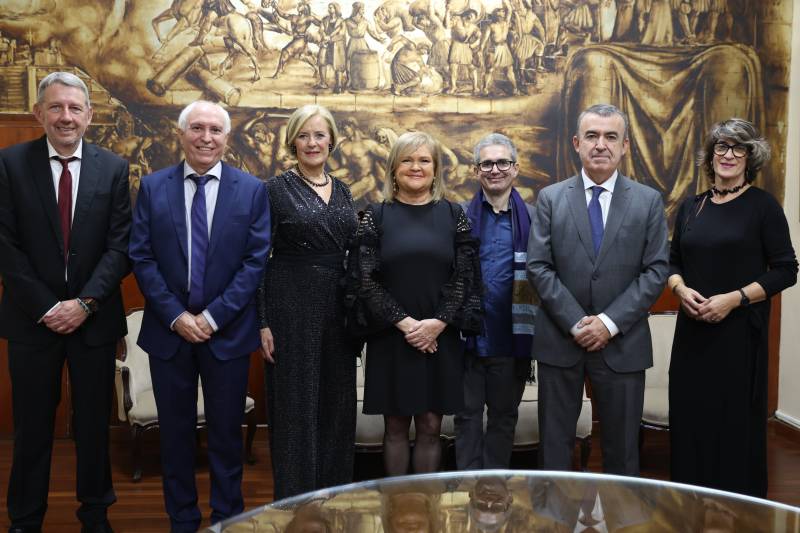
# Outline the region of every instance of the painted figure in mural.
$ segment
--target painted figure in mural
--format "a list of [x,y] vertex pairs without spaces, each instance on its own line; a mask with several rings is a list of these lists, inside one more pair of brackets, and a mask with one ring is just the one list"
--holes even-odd
[[478,64],[480,60],[481,31],[477,24],[478,14],[474,9],[469,8],[459,14],[451,17],[451,43],[448,57],[449,67],[449,85],[444,91],[455,95],[458,91],[458,84],[460,73],[466,70],[472,82],[472,94],[478,94]]
[[135,209],[129,251],[138,286],[146,302],[138,343],[149,355],[150,371],[158,414],[162,476],[165,505],[173,532],[197,532],[202,520],[195,481],[195,460],[198,389],[201,380],[208,431],[208,458],[211,475],[210,503],[212,524],[240,513],[245,509],[241,490],[242,470],[242,427],[251,352],[259,348],[256,310],[252,303],[262,275],[270,244],[270,216],[266,189],[260,180],[221,161],[230,131],[230,117],[220,105],[198,100],[183,109],[178,120],[185,161],[143,177]]
[[[543,14],[545,31],[545,44],[552,47],[554,49],[559,41],[560,15],[560,0],[543,0],[544,6]],[[625,0],[618,0],[618,6],[621,1]]]
[[45,129],[45,137],[0,150],[0,268],[4,289],[0,306],[0,337],[7,339],[14,427],[14,444],[7,496],[10,531],[41,531],[47,505],[55,416],[61,393],[62,370],[66,361],[71,387],[71,417],[77,460],[77,512],[83,531],[111,532],[106,509],[115,502],[109,455],[109,421],[113,396],[116,344],[127,332],[119,283],[130,270],[127,251],[131,220],[127,161],[82,139],[93,114],[87,87],[79,77],[67,72],[53,72],[39,83],[33,114]]
[[652,350],[647,314],[663,290],[669,268],[667,227],[661,193],[620,174],[618,167],[629,146],[627,117],[615,106],[597,103],[580,113],[572,145],[583,164],[579,174],[539,190],[528,250],[527,276],[541,298],[541,309],[536,313],[533,353],[537,363],[539,389],[540,467],[549,470],[571,470],[577,419],[579,415],[586,376],[590,380],[595,404],[602,424],[603,471],[611,474],[639,475],[638,437],[643,407],[645,370],[652,365]]
[[637,0],[616,0],[617,11],[611,40],[618,42],[633,42],[637,40],[636,11],[636,6]]
[[671,0],[671,6],[673,10],[673,14],[677,21],[681,32],[681,37],[675,40],[687,44],[692,44],[696,41],[696,37],[690,25],[689,18],[692,11],[691,0]]
[[202,45],[207,35],[211,30],[217,19],[236,11],[236,7],[231,0],[203,0],[201,8],[201,16],[198,24],[199,28],[198,32],[194,40],[190,44],[190,46],[198,46]]
[[559,39],[557,48],[563,52],[567,47],[584,45],[590,43],[593,35],[596,29],[595,19],[590,6],[590,0],[578,0],[573,4],[567,4],[563,6],[566,10],[562,15],[561,21],[562,25],[559,32]]
[[[267,9],[270,5],[269,3],[262,7],[261,3],[257,0],[241,0],[247,9],[246,19],[249,21],[252,29],[254,46],[256,50],[266,50],[270,48],[264,39],[264,31],[269,31],[279,33],[283,32],[283,28],[279,24],[275,11]],[[266,20],[268,24],[265,26],[264,21]]]
[[536,83],[536,72],[544,71],[543,61],[545,29],[533,9],[533,5],[526,0],[511,0],[513,8],[511,27],[511,47],[513,55],[518,86],[522,92],[527,92],[524,85]]
[[322,23],[318,18],[311,14],[311,9],[308,3],[302,2],[297,5],[297,14],[288,14],[281,10],[274,0],[272,6],[277,16],[289,22],[292,28],[291,41],[285,45],[281,51],[278,64],[275,72],[272,76],[273,80],[282,74],[289,60],[296,58],[310,65],[314,70],[314,77],[318,77],[318,67],[316,59],[309,48],[309,28],[313,25],[320,27]]
[[[484,312],[481,334],[467,341],[464,381],[464,408],[454,418],[456,441],[456,462],[459,470],[509,469],[520,401],[531,372],[531,347],[536,309],[533,291],[525,276],[528,241],[535,207],[525,203],[514,186],[519,170],[517,150],[509,138],[499,133],[492,133],[481,139],[474,147],[474,177],[480,182],[480,188],[470,201],[462,204],[470,221],[473,237],[479,239]],[[484,411],[487,415],[484,431]]]
[[391,92],[396,95],[409,95],[421,84],[423,76],[428,70],[428,66],[423,59],[423,55],[428,53],[430,47],[425,43],[416,43],[402,36],[400,41],[401,45],[399,50],[395,54],[392,59],[390,71],[392,79]]
[[258,169],[254,173],[258,178],[265,179],[274,164],[275,154],[275,145],[277,141],[277,137],[265,121],[266,116],[266,112],[259,112],[251,119],[241,126],[238,135],[258,161]]
[[[770,147],[752,123],[735,117],[713,125],[706,136],[698,163],[712,187],[707,192],[684,199],[675,224],[671,248],[669,286],[681,302],[672,349],[669,386],[671,469],[672,480],[765,498],[767,494],[767,380],[770,298],[796,283],[798,266],[786,218],[780,203],[769,193],[751,184],[770,156]],[[735,264],[735,268],[722,268],[718,266]],[[726,422],[711,424],[708,419]]]
[[427,62],[428,66],[434,69],[445,79],[448,75],[448,71],[449,65],[448,58],[450,47],[450,43],[443,19],[439,17],[434,8],[434,2],[431,0],[428,3],[428,10],[426,14],[421,14],[414,17],[414,25],[422,31],[431,43],[430,51]]
[[[383,459],[386,475],[406,475],[411,464],[415,473],[434,472],[439,468],[441,449],[439,437],[443,415],[460,411],[464,405],[463,376],[463,344],[460,334],[475,334],[481,329],[480,266],[477,259],[477,241],[471,236],[469,221],[460,206],[445,199],[439,143],[429,135],[421,132],[409,132],[400,136],[394,145],[387,161],[383,203],[369,205],[359,224],[349,263],[357,283],[347,287],[347,299],[359,298],[365,310],[362,319],[374,332],[367,340],[363,413],[384,415]],[[413,419],[416,435],[412,462],[409,446],[409,430]]]
[[387,38],[376,30],[365,16],[365,10],[363,2],[357,1],[352,4],[352,15],[345,20],[345,24],[349,40],[347,46],[347,58],[349,81],[351,88],[354,84],[353,76],[354,74],[354,61],[357,55],[361,55],[373,53],[368,44],[365,37],[368,33],[373,39],[382,42]]
[[708,26],[705,31],[705,42],[713,42],[717,40],[716,36],[720,19],[722,19],[723,27],[723,32],[724,38],[729,38],[731,32],[733,20],[728,4],[728,0],[710,0],[708,12]]
[[381,186],[384,180],[384,164],[389,155],[389,149],[362,133],[354,119],[349,118],[342,121],[342,139],[337,148],[332,163],[333,169],[332,174],[347,183],[354,199],[359,201],[363,198],[372,201],[379,201]]
[[514,67],[514,59],[508,44],[512,9],[508,0],[503,0],[503,5],[492,12],[488,26],[484,30],[480,44],[481,58],[484,62],[484,77],[481,95],[489,95],[494,87],[495,74],[499,71],[504,71],[508,82],[511,86],[511,94],[519,94]]
[[142,177],[152,171],[146,153],[152,145],[152,137],[148,135],[138,135],[135,130],[136,125],[133,116],[126,112],[116,113],[116,126],[110,130],[108,138],[103,141],[103,145],[129,162],[129,181],[132,189],[138,189],[139,183]]
[[[152,19],[151,25],[158,41],[161,45],[153,56],[159,56],[164,49],[177,35],[186,30],[192,28],[199,29],[201,17],[203,16],[203,10],[204,0],[173,0],[169,8],[165,10]],[[175,24],[169,31],[166,36],[162,36],[160,29],[160,24],[175,19]]]
[[322,20],[320,28],[323,36],[319,46],[318,60],[319,72],[319,82],[314,88],[328,89],[327,81],[329,70],[333,70],[334,84],[333,92],[337,94],[343,91],[346,81],[347,58],[346,53],[346,30],[339,3],[333,2],[328,5],[328,13]]
[[353,474],[356,404],[355,359],[359,348],[347,338],[344,330],[342,294],[338,284],[343,274],[345,249],[355,232],[357,220],[352,197],[346,185],[325,171],[326,162],[338,141],[338,130],[328,109],[315,105],[305,105],[289,116],[284,143],[297,157],[297,166],[266,181],[272,215],[273,249],[257,298],[263,353],[266,365],[266,393],[270,424],[270,445],[276,499],[350,482]]
[[671,46],[673,43],[673,30],[672,9],[670,4],[670,0],[650,0],[650,7],[648,13],[646,27],[641,39],[641,43],[646,45],[663,46]]

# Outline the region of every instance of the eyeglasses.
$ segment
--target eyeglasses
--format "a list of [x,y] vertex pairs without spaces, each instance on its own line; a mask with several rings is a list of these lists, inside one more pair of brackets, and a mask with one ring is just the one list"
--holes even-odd
[[749,151],[747,146],[742,144],[730,145],[724,142],[718,142],[713,145],[713,150],[714,154],[720,156],[724,156],[731,150],[735,158],[742,158],[748,155]]
[[495,165],[499,171],[508,171],[516,162],[512,160],[502,159],[494,161],[490,160],[482,161],[478,163],[478,167],[481,171],[486,172],[491,172]]

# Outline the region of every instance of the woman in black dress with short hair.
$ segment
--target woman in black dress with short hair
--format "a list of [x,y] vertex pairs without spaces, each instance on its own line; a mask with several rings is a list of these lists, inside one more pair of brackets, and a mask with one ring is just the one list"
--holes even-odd
[[763,497],[767,495],[766,430],[769,297],[796,283],[797,263],[783,209],[774,197],[751,183],[769,157],[769,146],[749,121],[733,118],[713,125],[698,160],[712,184],[710,191],[684,201],[678,213],[671,248],[671,274],[667,283],[681,302],[671,358],[669,390],[671,455],[672,480]]
[[270,429],[270,441],[276,499],[352,481],[356,413],[355,348],[345,335],[342,293],[339,282],[343,275],[345,251],[356,230],[357,220],[350,191],[345,184],[325,172],[325,164],[337,141],[338,133],[331,113],[322,106],[308,105],[296,110],[288,120],[285,142],[287,149],[296,156],[297,166],[267,181],[272,223],[272,254],[267,264],[264,283],[258,297],[263,352],[266,360],[266,390]]
[[470,234],[470,224],[460,206],[444,199],[440,144],[422,131],[400,135],[388,158],[383,203],[370,205],[361,219],[353,252],[359,254],[355,262],[361,285],[358,296],[363,299],[372,323],[383,329],[367,339],[364,414],[384,414],[385,428],[383,447],[385,471],[389,475],[401,475],[407,472],[410,463],[409,430],[413,418],[416,433],[413,462],[413,472],[435,472],[439,467],[441,447],[439,437],[443,415],[458,412],[463,408],[463,343],[460,332],[477,333],[480,327],[480,302],[481,280],[476,241]]

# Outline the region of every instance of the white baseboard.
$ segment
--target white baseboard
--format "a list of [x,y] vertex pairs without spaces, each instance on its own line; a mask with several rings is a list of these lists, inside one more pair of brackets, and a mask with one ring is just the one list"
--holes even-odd
[[800,430],[800,419],[787,414],[779,410],[775,410],[775,417],[779,420],[787,424],[792,426],[796,429]]

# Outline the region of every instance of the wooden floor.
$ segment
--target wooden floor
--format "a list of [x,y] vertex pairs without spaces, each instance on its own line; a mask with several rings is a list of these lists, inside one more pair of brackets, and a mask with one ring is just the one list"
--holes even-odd
[[[168,531],[168,522],[164,509],[158,465],[158,447],[156,434],[146,434],[144,472],[143,481],[136,483],[131,482],[127,433],[114,434],[112,453],[113,478],[118,501],[110,510],[110,519],[116,531],[143,533]],[[788,428],[779,422],[771,421],[769,427],[769,499],[800,507],[800,432]],[[74,472],[75,464],[72,441],[60,440],[55,443],[48,512],[44,532],[72,533],[80,530],[74,515],[77,505],[74,496]],[[266,443],[266,431],[260,428],[254,450],[258,461],[255,465],[245,465],[243,488],[247,508],[251,508],[272,501],[273,494],[268,447]],[[668,480],[669,449],[667,433],[647,431],[642,454],[642,476]],[[209,478],[204,452],[204,442],[201,438],[201,452],[198,459],[198,486],[201,508],[207,523]],[[11,458],[12,444],[10,440],[0,440],[0,498],[4,507]],[[360,460],[358,473],[367,478],[380,468],[380,458],[376,456]],[[514,457],[514,466],[518,468],[534,468],[535,458],[532,454],[521,454]],[[600,446],[594,445],[588,468],[595,473],[601,471]],[[5,531],[9,525],[4,508],[0,514],[0,531]]]

